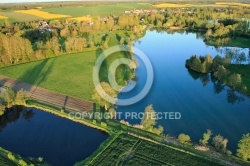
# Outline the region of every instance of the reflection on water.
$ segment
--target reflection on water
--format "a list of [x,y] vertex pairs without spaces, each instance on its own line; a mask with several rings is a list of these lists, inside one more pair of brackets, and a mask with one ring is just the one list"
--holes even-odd
[[77,161],[81,161],[91,155],[99,146],[102,142],[108,138],[108,135],[95,129],[74,122],[40,110],[16,106],[6,111],[5,111],[4,115],[0,116],[0,146],[15,153],[17,153],[25,157],[36,157],[34,158],[43,157],[45,161],[46,161],[54,166],[65,166],[74,165]]
[[0,116],[0,132],[2,132],[7,125],[15,122],[21,117],[22,117],[26,120],[29,121],[29,119],[31,119],[34,115],[33,111],[31,110],[27,112],[30,112],[28,113],[33,115],[30,117],[26,117],[26,115],[22,114],[24,112],[28,110],[23,109],[23,107],[21,106],[16,106],[6,110],[4,114]]
[[213,88],[214,88],[213,92],[216,94],[220,94],[222,92],[226,90],[227,96],[226,94],[226,98],[228,103],[233,104],[245,101],[244,96],[243,94],[239,93],[232,89],[228,87],[224,84],[218,80],[211,74],[209,73],[205,74],[196,72],[192,70],[188,69],[188,71],[191,77],[195,80],[200,79],[201,82],[204,87],[211,81],[213,84]]
[[[204,42],[203,35],[199,33],[177,32],[167,32],[147,31],[146,35],[138,42],[134,42],[135,47],[140,49],[149,57],[154,69],[154,80],[152,88],[145,98],[136,104],[124,107],[120,106],[117,109],[118,112],[143,112],[146,107],[151,104],[157,112],[180,112],[182,116],[180,120],[170,120],[162,119],[157,121],[157,125],[162,125],[164,128],[164,133],[177,136],[178,134],[183,133],[190,135],[192,141],[198,142],[202,138],[202,134],[208,129],[212,130],[214,134],[220,134],[229,139],[228,148],[235,153],[237,148],[237,144],[243,134],[250,132],[250,98],[232,90],[214,78],[209,74],[198,74],[187,70],[185,66],[185,62],[192,54],[197,56],[209,54],[213,57],[217,55],[224,56],[227,51],[233,47],[226,47],[218,48],[211,46],[207,46]],[[136,70],[137,84],[129,93],[121,93],[117,96],[124,99],[132,97],[139,93],[145,84],[147,75],[145,66],[140,59],[137,59],[139,66]],[[141,119],[135,119],[129,118],[125,120],[133,124],[139,124]],[[248,55],[250,49],[232,48]]]

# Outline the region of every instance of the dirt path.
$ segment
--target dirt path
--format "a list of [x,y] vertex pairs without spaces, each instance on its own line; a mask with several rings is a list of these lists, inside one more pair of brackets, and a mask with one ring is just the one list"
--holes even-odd
[[0,85],[6,86],[16,91],[22,89],[28,92],[31,97],[37,100],[51,104],[57,106],[75,111],[82,111],[80,112],[86,111],[90,111],[93,107],[93,103],[88,101],[80,100],[80,99],[68,96],[58,93],[39,87],[20,81],[4,76],[1,76],[0,74]]

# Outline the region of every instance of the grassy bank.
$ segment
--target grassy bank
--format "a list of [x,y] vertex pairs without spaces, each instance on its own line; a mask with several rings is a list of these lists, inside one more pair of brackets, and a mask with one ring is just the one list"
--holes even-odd
[[36,108],[42,110],[46,112],[51,113],[60,117],[68,119],[75,122],[80,123],[87,126],[103,131],[110,134],[112,130],[107,130],[109,129],[104,127],[99,123],[94,124],[91,119],[79,119],[71,118],[69,115],[69,113],[72,111],[66,110],[61,110],[60,108],[52,106],[48,104],[33,100],[28,100],[25,105],[23,106],[31,108]]

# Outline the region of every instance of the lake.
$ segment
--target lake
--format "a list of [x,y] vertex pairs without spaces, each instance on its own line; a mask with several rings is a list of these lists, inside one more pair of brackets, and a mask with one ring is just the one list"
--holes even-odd
[[15,153],[19,154],[24,157],[36,157],[34,158],[42,157],[46,161],[54,166],[67,166],[74,165],[78,161],[80,161],[90,156],[94,151],[98,149],[99,145],[108,138],[108,134],[81,124],[57,116],[34,108],[29,108],[17,107],[17,108],[6,111],[4,115],[0,117],[0,146]]
[[[147,31],[145,36],[134,43],[134,46],[142,50],[147,55],[151,62],[154,70],[154,81],[150,91],[147,96],[137,103],[129,106],[118,106],[116,111],[121,113],[128,112],[143,112],[146,106],[152,104],[156,112],[181,112],[181,119],[177,120],[163,119],[157,121],[157,124],[164,126],[164,133],[177,136],[181,133],[189,134],[192,141],[198,142],[207,129],[211,129],[214,135],[220,134],[229,140],[228,147],[234,154],[237,148],[237,144],[243,134],[250,132],[250,98],[233,91],[228,87],[222,84],[208,74],[199,74],[188,70],[185,66],[185,61],[192,55],[205,55],[209,53],[213,58],[216,55],[225,55],[225,51],[230,48],[223,47],[218,49],[212,46],[207,46],[203,41],[202,35],[194,33],[180,32],[169,33],[165,32],[159,32],[155,31]],[[140,58],[136,57],[139,66],[136,70],[137,84],[129,93],[120,93],[117,98],[126,99],[136,95],[140,92],[145,84],[147,75],[145,66]],[[129,118],[125,120],[133,124],[139,124],[141,119],[133,119]],[[250,49],[235,48],[245,52],[247,56]],[[121,119],[125,117],[123,115]]]

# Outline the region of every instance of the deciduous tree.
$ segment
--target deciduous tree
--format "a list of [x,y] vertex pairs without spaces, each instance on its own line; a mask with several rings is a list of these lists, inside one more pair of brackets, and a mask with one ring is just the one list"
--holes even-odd
[[250,133],[246,133],[248,134],[244,134],[238,144],[237,156],[243,159],[244,160],[250,160]]

